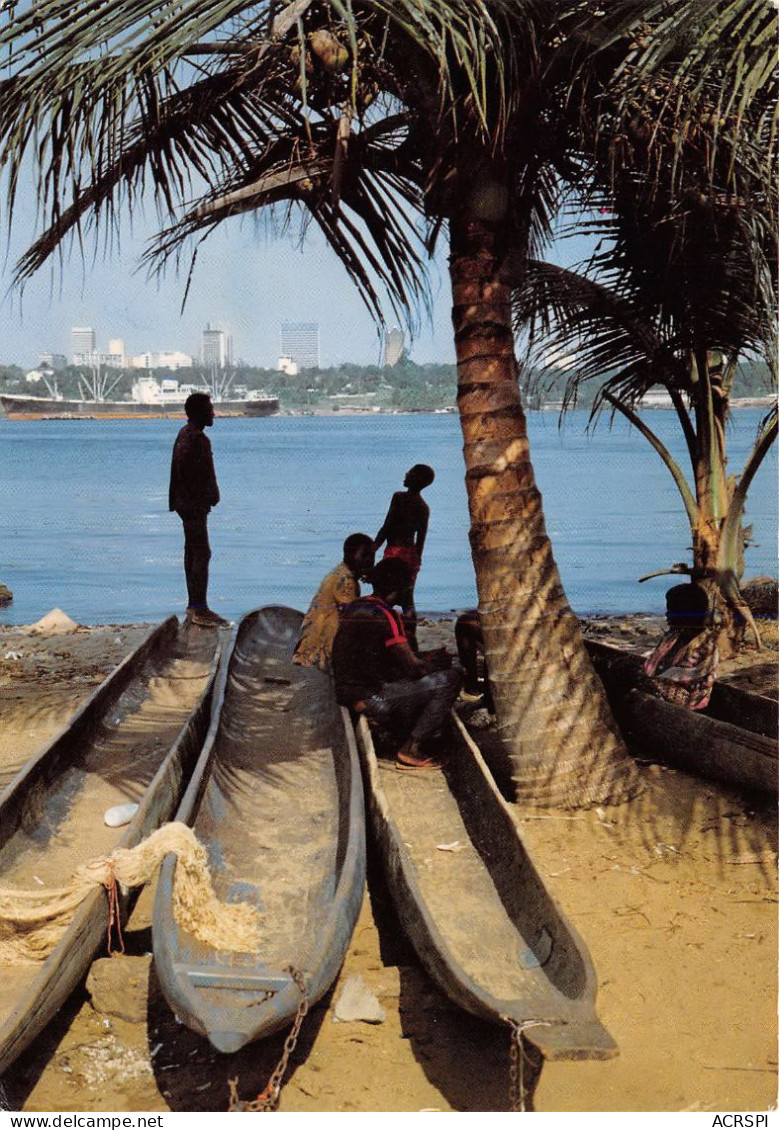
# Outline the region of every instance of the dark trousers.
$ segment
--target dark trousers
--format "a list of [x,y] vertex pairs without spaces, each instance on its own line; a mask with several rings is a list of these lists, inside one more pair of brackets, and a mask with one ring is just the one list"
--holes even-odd
[[180,513],[184,531],[184,566],[188,595],[188,604],[190,608],[204,609],[208,607],[207,592],[211,552],[207,528],[207,513],[193,515]]
[[425,676],[417,680],[401,680],[385,683],[381,691],[365,700],[365,713],[368,719],[403,733],[403,737],[419,741],[434,734],[443,724],[456,700],[461,684],[460,673],[453,668]]

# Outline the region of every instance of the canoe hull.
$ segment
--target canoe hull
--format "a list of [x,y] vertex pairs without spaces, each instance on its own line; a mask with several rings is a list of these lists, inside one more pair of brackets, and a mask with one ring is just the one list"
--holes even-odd
[[[66,931],[0,1027],[0,1077],[37,1035],[43,1030],[83,980],[108,931],[109,913],[107,894],[101,887],[89,895],[79,908]],[[49,788],[74,751],[82,749],[100,728],[101,722],[149,659],[173,644],[179,625],[173,616],[152,631],[143,643],[106,679],[53,741],[25,765],[0,798],[0,840],[4,844],[25,819],[32,793]],[[132,848],[171,817],[199,752],[207,728],[216,666],[214,661],[203,692],[141,798],[137,811],[116,846]],[[121,894],[120,909],[124,919],[129,905],[129,896]],[[63,885],[70,875],[62,875]]]
[[[586,946],[549,896],[522,842],[515,819],[500,794],[480,753],[455,715],[445,774],[417,775],[393,774],[391,766],[380,766],[366,719],[358,721],[357,737],[363,768],[370,825],[383,861],[387,881],[400,921],[427,972],[452,1001],[476,1016],[492,1022],[537,1022],[525,1035],[547,1059],[612,1058],[618,1049],[595,1014],[596,979]],[[456,823],[438,825],[458,828],[462,840],[437,845],[413,814],[434,801],[430,789],[449,794],[448,807],[457,809]],[[437,899],[428,874],[448,852],[463,852],[460,876],[450,866],[450,884],[443,899]],[[466,906],[465,888],[490,892],[483,905]],[[399,788],[425,789],[407,805],[398,805]]]
[[632,752],[638,757],[660,761],[748,790],[776,793],[779,782],[779,746],[776,740],[777,724],[777,704],[775,699],[717,681],[706,712],[692,711],[639,690],[634,685],[641,669],[642,658],[634,653],[606,644],[590,641],[588,648],[597,672],[604,684],[615,717]]
[[156,967],[164,994],[177,1017],[227,1055],[290,1024],[302,1000],[290,967],[302,976],[309,1005],[320,999],[331,987],[342,964],[363,899],[365,876],[365,833],[362,788],[357,751],[343,727],[329,678],[320,672],[292,666],[291,659],[303,616],[289,609],[272,606],[249,614],[235,630],[218,675],[211,726],[194,774],[176,818],[192,825],[200,841],[206,845],[218,897],[249,902],[259,910],[263,941],[257,954],[216,952],[178,928],[171,909],[176,860],[168,856],[161,871],[154,911],[153,943]]

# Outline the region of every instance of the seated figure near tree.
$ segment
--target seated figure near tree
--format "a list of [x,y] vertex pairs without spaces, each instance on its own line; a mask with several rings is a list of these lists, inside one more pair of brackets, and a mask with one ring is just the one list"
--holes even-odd
[[483,705],[490,714],[495,714],[495,709],[488,677],[486,662],[485,645],[479,611],[475,609],[470,609],[458,615],[455,625],[455,638],[459,662],[463,671],[463,687],[459,697],[466,703]]
[[415,654],[408,643],[402,617],[393,609],[409,581],[408,569],[401,560],[385,559],[376,565],[371,576],[373,595],[362,598],[343,608],[333,647],[332,661],[337,701],[381,726],[400,733],[401,741],[396,757],[396,768],[403,770],[440,769],[440,762],[422,752],[421,743],[435,734],[445,721],[457,697],[461,675],[454,669],[437,669],[448,663],[448,658],[437,652],[426,657]]
[[710,622],[709,599],[704,589],[695,582],[673,586],[666,594],[666,605],[669,630],[644,663],[644,672],[651,677],[651,690],[665,700],[696,710],[704,709],[708,705],[718,666],[717,630]]

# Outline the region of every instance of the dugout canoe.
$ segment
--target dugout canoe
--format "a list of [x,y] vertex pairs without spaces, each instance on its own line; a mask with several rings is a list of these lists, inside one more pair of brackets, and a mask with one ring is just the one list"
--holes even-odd
[[[55,738],[28,761],[0,796],[0,886],[24,889],[64,886],[79,863],[110,853],[115,847],[133,847],[172,816],[201,747],[210,716],[210,703],[219,652],[218,632],[181,626],[173,616],[152,630],[139,646],[104,680]],[[44,963],[0,963],[0,1077],[50,1021],[84,977],[108,933],[108,898],[100,887],[83,902],[63,936]],[[103,819],[106,809],[125,803],[139,804],[131,823],[121,828],[107,828]],[[120,896],[121,914],[126,915],[130,896]]]
[[191,826],[207,850],[215,890],[219,899],[249,902],[259,910],[262,945],[256,953],[217,952],[176,925],[171,907],[176,858],[168,855],[161,869],[154,910],[153,946],[156,969],[166,999],[179,1020],[208,1039],[217,1050],[228,1054],[291,1023],[302,997],[290,969],[302,975],[309,1004],[319,1000],[331,986],[343,962],[363,898],[365,875],[365,830],[362,785],[356,748],[350,745],[329,677],[318,670],[293,665],[290,659],[301,629],[301,613],[272,605],[247,614],[234,631],[217,678],[212,719],[200,759],[176,817]]
[[525,847],[517,821],[501,795],[480,752],[458,717],[452,715],[443,772],[400,773],[392,760],[379,759],[366,718],[359,718],[356,729],[364,777],[369,821],[400,922],[427,972],[451,1000],[477,1017],[497,1023],[533,1023],[523,1034],[548,1060],[607,1059],[617,1054],[617,1047],[595,1013],[597,979],[585,944],[549,894]]
[[[715,682],[709,705],[704,711],[691,711],[644,692],[635,686],[644,658],[633,651],[589,640],[587,646],[596,670],[604,684],[614,715],[632,753],[639,758],[662,762],[751,791],[776,792],[779,781],[779,747],[777,739],[777,696],[747,689],[722,680]],[[766,664],[765,686],[776,685],[776,664]]]

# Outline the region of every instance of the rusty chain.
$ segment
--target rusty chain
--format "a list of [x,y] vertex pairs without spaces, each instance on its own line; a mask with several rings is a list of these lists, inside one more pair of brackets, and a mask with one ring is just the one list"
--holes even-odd
[[524,1077],[525,1059],[530,1065],[536,1066],[525,1047],[523,1039],[524,1031],[528,1028],[546,1024],[546,1021],[531,1020],[517,1021],[509,1017],[503,1017],[504,1021],[509,1025],[511,1032],[509,1055],[509,1109],[513,1112],[527,1112],[527,1101],[531,1093],[532,1083],[526,1088]]
[[305,982],[302,973],[290,965],[287,969],[301,993],[301,998],[293,1025],[284,1043],[282,1054],[265,1087],[252,1102],[242,1102],[238,1095],[238,1078],[229,1080],[230,1096],[229,1112],[272,1112],[277,1110],[282,1082],[287,1069],[289,1060],[296,1046],[303,1020],[309,1009],[309,1004]]

